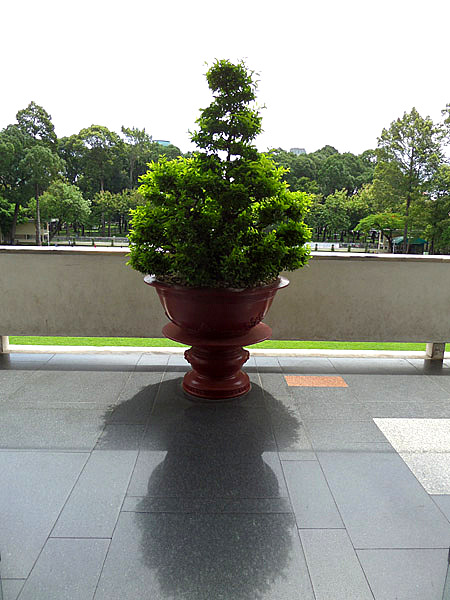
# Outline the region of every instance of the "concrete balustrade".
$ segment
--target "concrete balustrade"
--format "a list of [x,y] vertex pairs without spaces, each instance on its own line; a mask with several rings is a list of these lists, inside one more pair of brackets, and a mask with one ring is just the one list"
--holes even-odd
[[[428,342],[427,353],[430,358],[442,358],[445,342],[450,341],[450,256],[377,255],[314,253],[308,267],[285,275],[291,280],[290,286],[279,292],[265,322],[273,328],[273,338],[289,340],[401,342]],[[167,321],[155,291],[143,283],[142,276],[126,265],[127,250],[119,248],[3,247],[0,254],[0,353],[8,350],[8,335],[92,336],[111,337],[161,337],[161,329]]]

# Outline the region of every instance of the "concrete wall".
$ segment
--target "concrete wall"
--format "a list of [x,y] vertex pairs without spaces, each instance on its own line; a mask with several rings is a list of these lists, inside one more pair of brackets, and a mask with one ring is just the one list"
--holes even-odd
[[[385,255],[364,255],[315,253],[307,268],[286,275],[292,281],[289,287],[279,292],[265,322],[273,327],[273,339],[365,341],[450,342],[450,257]],[[161,329],[167,321],[154,289],[144,284],[141,275],[126,265],[126,250],[118,248],[36,248],[0,247],[0,335],[47,335],[125,337],[161,337]]]

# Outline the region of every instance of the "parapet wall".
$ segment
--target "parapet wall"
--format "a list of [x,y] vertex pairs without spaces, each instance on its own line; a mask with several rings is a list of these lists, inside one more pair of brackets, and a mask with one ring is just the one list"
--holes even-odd
[[[291,281],[290,286],[279,292],[265,322],[273,327],[273,339],[360,341],[450,342],[450,256],[369,255],[314,253],[308,267],[286,275]],[[22,335],[49,335],[119,337],[161,337],[161,330],[167,320],[154,290],[143,283],[142,276],[126,265],[126,250],[117,248],[92,248],[16,247],[2,246],[0,250],[0,332],[1,336]]]

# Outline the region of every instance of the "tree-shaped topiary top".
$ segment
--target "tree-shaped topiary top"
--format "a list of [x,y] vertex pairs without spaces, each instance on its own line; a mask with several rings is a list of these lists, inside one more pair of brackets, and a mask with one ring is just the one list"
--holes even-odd
[[142,179],[141,193],[148,202],[133,211],[130,236],[131,254],[129,264],[140,272],[154,274],[159,280],[187,286],[244,288],[253,287],[273,281],[281,271],[298,269],[307,262],[310,253],[304,245],[310,238],[310,233],[303,221],[310,199],[304,192],[290,192],[286,183],[282,182],[283,169],[276,166],[269,156],[258,152],[251,143],[261,130],[261,118],[257,109],[253,107],[256,88],[254,73],[249,71],[243,62],[233,64],[225,59],[215,62],[207,73],[208,84],[215,98],[196,121],[200,128],[192,134],[192,139],[200,149],[193,157],[174,160],[161,159],[159,163],[153,163]]

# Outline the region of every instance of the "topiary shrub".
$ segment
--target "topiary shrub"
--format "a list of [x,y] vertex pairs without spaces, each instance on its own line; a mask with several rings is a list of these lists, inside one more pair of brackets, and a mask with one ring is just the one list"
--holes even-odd
[[309,205],[309,196],[303,192],[290,192],[282,177],[285,170],[275,164],[267,154],[258,152],[252,142],[261,131],[261,117],[254,105],[257,84],[252,73],[242,61],[235,65],[227,60],[217,60],[208,71],[206,77],[214,98],[210,106],[202,110],[197,123],[200,128],[190,136],[200,150],[191,157],[172,160],[163,159],[150,165],[147,173],[141,177],[140,191],[147,203],[132,211],[130,239],[131,252],[129,264],[138,271],[155,275],[159,281],[187,286],[245,288],[258,286],[274,281],[283,270],[294,270],[305,265],[309,257],[309,249],[303,244],[310,240],[310,232],[303,220]]

